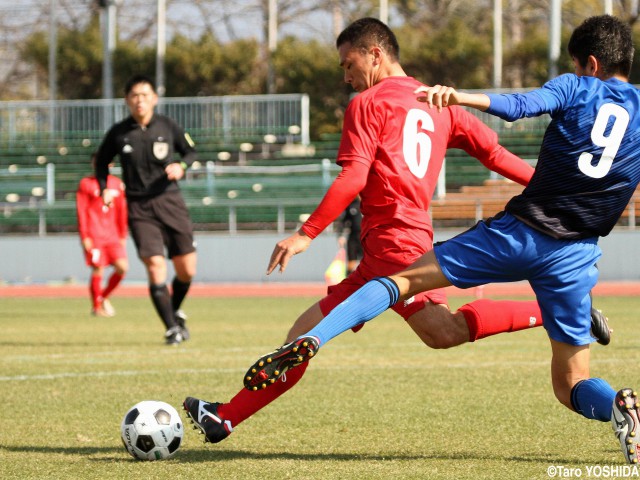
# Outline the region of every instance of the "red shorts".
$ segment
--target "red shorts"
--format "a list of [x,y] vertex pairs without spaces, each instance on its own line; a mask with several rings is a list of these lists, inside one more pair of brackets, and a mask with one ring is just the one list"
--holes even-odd
[[114,264],[116,260],[123,258],[127,258],[125,247],[119,242],[96,246],[89,251],[85,251],[85,260],[87,265],[91,267],[103,267]]
[[[363,241],[364,255],[357,269],[341,282],[336,285],[328,287],[327,296],[320,300],[319,305],[322,312],[325,316],[334,308],[367,282],[373,278],[392,275],[406,268],[428,251],[432,249],[432,238],[426,230],[386,227],[369,231]],[[426,303],[447,304],[445,289],[435,289],[427,292],[423,292],[403,302],[399,302],[391,308],[406,320],[415,313],[422,309]]]

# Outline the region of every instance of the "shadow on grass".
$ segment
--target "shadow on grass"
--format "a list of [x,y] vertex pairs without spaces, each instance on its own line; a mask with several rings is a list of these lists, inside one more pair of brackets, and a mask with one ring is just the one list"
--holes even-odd
[[[289,451],[273,452],[263,452],[210,448],[190,448],[181,451],[170,461],[180,463],[194,463],[221,462],[237,460],[270,460],[325,461],[342,461],[346,462],[359,461],[401,461],[434,460],[502,461],[520,463],[540,463],[544,465],[568,465],[579,464],[585,460],[577,456],[573,458],[565,457],[560,458],[552,455],[506,455],[474,453],[444,452],[429,452],[422,454],[409,454],[397,452],[371,454],[367,453],[298,453]],[[101,455],[100,458],[89,459],[96,462],[138,461],[128,455],[123,447],[62,447],[19,445],[6,446],[0,445],[0,451],[23,453],[32,453],[78,455],[84,456]],[[606,459],[601,459],[603,465]]]

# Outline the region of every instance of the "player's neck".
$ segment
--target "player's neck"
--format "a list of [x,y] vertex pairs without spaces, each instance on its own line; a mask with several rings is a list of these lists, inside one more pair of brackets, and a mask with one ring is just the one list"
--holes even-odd
[[149,124],[151,122],[153,115],[153,111],[152,113],[147,115],[141,116],[133,116],[134,120],[141,126],[146,128]]

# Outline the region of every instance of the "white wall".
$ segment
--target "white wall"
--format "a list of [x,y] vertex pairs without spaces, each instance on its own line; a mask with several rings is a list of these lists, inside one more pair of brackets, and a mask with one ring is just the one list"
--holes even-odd
[[[85,265],[78,237],[74,235],[52,235],[47,237],[17,236],[0,237],[0,282],[60,282],[72,279],[79,282],[88,281],[89,269]],[[236,235],[199,233],[196,237],[198,244],[198,271],[196,282],[261,282],[266,280],[265,270],[274,245],[285,236],[274,234],[248,234]],[[631,281],[640,280],[640,257],[637,246],[640,242],[640,232],[621,229],[600,240],[603,256],[599,264],[600,280]],[[324,282],[324,272],[336,253],[336,237],[332,234],[324,234],[316,239],[307,251],[293,258],[284,275],[276,273],[269,276],[269,281]],[[133,244],[130,239],[127,246],[130,262],[130,270],[126,282],[146,282],[145,272],[137,256]],[[436,236],[437,241],[443,240],[460,232],[456,231],[441,231]]]

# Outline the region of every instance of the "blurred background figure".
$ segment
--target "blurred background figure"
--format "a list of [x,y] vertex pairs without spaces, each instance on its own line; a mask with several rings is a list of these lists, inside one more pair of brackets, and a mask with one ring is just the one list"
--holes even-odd
[[[127,226],[127,209],[123,181],[112,175],[108,175],[106,188],[110,190],[113,200],[109,206],[105,205],[102,199],[101,191],[97,178],[93,174],[82,179],[79,183],[76,195],[76,204],[78,227],[86,263],[91,269],[89,287],[92,305],[91,315],[102,317],[110,317],[115,315],[115,311],[108,298],[123,279],[128,269],[128,263],[125,245],[128,231]],[[113,266],[113,271],[103,289],[103,280],[104,272],[106,266]],[[90,160],[94,169],[96,156],[94,152]]]
[[340,247],[346,249],[346,262],[347,260],[346,274],[348,275],[356,269],[363,255],[362,245],[360,236],[361,232],[362,215],[360,209],[360,198],[358,195],[345,210],[338,220],[338,231],[339,235],[338,242]]
[[[110,189],[105,187],[110,164],[117,155],[119,159],[126,190],[129,226],[139,257],[145,266],[149,283],[149,295],[158,314],[165,327],[165,342],[169,345],[177,345],[191,337],[185,323],[187,316],[180,308],[189,290],[196,271],[197,258],[192,224],[188,210],[178,184],[197,157],[192,139],[177,123],[167,116],[155,113],[158,97],[154,80],[144,75],[135,75],[129,79],[125,86],[125,100],[131,115],[110,127],[96,154],[96,175],[102,191],[102,200],[106,206],[112,202]],[[171,259],[175,272],[170,291],[167,281],[168,272],[165,255]]]

